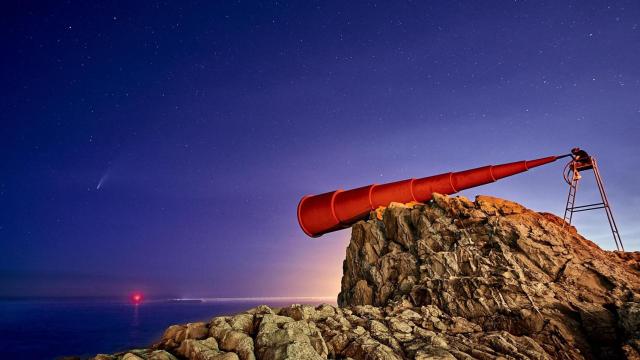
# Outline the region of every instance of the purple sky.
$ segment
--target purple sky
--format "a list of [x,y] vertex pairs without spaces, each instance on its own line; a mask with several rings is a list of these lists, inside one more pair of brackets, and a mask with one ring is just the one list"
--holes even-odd
[[[626,249],[640,250],[638,169],[640,165],[640,4],[636,1],[603,2],[563,1],[445,2],[439,5],[422,2],[293,2],[216,2],[119,4],[73,1],[62,4],[6,4],[2,22],[3,50],[0,147],[0,296],[64,296],[123,295],[137,289],[156,296],[330,296],[337,295],[349,229],[311,240],[298,228],[295,209],[301,195],[564,153],[577,145],[597,156]],[[511,199],[537,210],[562,214],[567,193],[559,162],[463,194],[488,194]],[[603,212],[578,213],[574,220],[580,232],[606,249],[614,246]],[[578,193],[578,202],[596,199],[594,183],[587,180]]]

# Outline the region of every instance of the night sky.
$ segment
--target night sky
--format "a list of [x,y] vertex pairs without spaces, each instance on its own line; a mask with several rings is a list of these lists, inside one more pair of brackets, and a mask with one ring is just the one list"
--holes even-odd
[[[640,3],[636,1],[598,2],[577,1],[407,2],[179,2],[105,2],[77,1],[60,3],[20,2],[4,4],[2,24],[3,48],[0,147],[0,296],[122,296],[139,289],[150,296],[335,296],[338,292],[349,229],[311,240],[298,227],[295,210],[300,196],[493,164],[566,153],[577,145],[597,156],[626,250],[640,250],[640,191],[637,171],[640,166]],[[568,189],[561,176],[562,161],[464,193],[465,197],[487,194],[515,200],[532,209],[562,214]],[[574,223],[580,232],[606,249],[615,248],[603,211],[576,214]],[[590,173],[578,193],[578,202],[597,199]]]

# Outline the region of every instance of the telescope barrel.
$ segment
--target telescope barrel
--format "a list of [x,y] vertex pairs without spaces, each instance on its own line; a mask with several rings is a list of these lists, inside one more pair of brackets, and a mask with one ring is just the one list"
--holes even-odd
[[374,210],[380,206],[387,206],[392,202],[406,203],[411,201],[422,202],[430,201],[433,193],[453,194],[459,191],[493,182],[557,160],[557,155],[533,160],[516,162],[498,165],[493,165],[457,172],[453,172],[416,179],[410,179],[384,184],[374,184],[350,190],[337,190],[317,195],[303,197],[298,204],[297,213],[299,223],[303,231],[311,237],[317,237],[329,232],[345,228],[366,217],[370,211]]

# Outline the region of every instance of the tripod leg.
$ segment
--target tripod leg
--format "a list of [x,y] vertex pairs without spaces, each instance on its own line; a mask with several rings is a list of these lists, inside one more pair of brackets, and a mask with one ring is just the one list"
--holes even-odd
[[607,198],[602,179],[600,175],[598,167],[594,158],[593,161],[593,168],[597,184],[604,206],[607,217],[618,252],[620,250],[624,251],[624,247],[616,224]]

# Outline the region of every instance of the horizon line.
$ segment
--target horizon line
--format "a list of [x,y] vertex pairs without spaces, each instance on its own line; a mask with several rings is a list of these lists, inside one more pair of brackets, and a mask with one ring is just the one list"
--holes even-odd
[[[336,299],[338,295],[320,296],[267,296],[245,297],[174,297],[165,295],[163,296],[149,296],[148,300],[191,300],[214,301],[235,301],[258,300],[281,300],[300,299],[304,300],[323,299]],[[103,299],[124,298],[129,296],[107,295],[94,295],[60,296],[43,296],[39,295],[33,296],[8,296],[0,296],[0,299],[10,300],[25,299]]]

